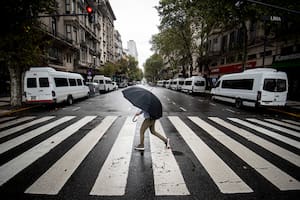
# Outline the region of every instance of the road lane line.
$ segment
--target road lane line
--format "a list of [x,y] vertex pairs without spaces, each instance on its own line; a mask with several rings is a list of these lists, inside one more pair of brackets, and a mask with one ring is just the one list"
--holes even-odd
[[40,194],[44,194],[53,195],[58,194],[61,189],[71,176],[88,154],[94,147],[117,118],[116,116],[109,116],[104,118],[102,122],[96,127],[92,130],[74,146],[50,168],[34,183],[25,191],[25,193]]
[[[170,195],[188,195],[190,194],[187,188],[179,167],[173,154],[172,153],[171,149],[166,149],[165,143],[155,136],[150,133],[150,143],[151,149],[152,165],[154,180],[155,193],[157,196]],[[163,136],[166,136],[164,132],[160,122],[156,121],[156,127],[157,131]]]
[[0,154],[1,154],[23,143],[35,137],[40,135],[61,124],[74,118],[76,116],[67,116],[48,124],[28,132],[10,140],[1,144],[0,145]]
[[221,131],[215,128],[198,117],[189,117],[192,121],[222,144],[229,149],[235,154],[249,165],[270,182],[274,185],[280,190],[284,191],[289,190],[300,190],[300,182],[275,166],[254,152],[233,139],[228,136]]
[[300,133],[286,128],[279,126],[269,123],[265,122],[252,118],[247,118],[247,120],[261,125],[274,129],[278,130],[287,134],[292,135],[296,137],[300,138]]
[[253,191],[227,164],[208,146],[177,116],[170,116],[168,117],[179,133],[193,152],[199,161],[206,170],[214,182],[222,193],[249,193]]
[[28,117],[24,117],[17,119],[16,119],[12,121],[7,122],[2,124],[0,124],[0,129],[10,126],[15,125],[22,122],[36,118],[33,116],[26,116]]
[[256,131],[266,135],[273,138],[290,145],[299,149],[300,149],[300,142],[297,141],[282,135],[264,128],[258,126],[242,120],[235,118],[227,118],[230,120],[240,124],[248,127],[255,130]]
[[72,111],[76,111],[80,109],[82,107],[76,107],[72,109]]
[[25,124],[24,124],[14,127],[11,128],[0,132],[0,138],[3,138],[4,137],[12,134],[27,128],[34,125],[47,121],[55,117],[53,116],[45,116],[47,117],[43,117],[27,123]]
[[59,144],[67,138],[76,132],[82,127],[97,117],[95,116],[87,116],[72,125],[71,125],[39,144],[30,149],[6,163],[0,167],[0,186],[2,185],[12,178],[17,174],[34,162],[41,157],[48,153],[48,152]]
[[127,118],[108,156],[99,173],[96,181],[89,195],[110,196],[119,196],[124,195],[127,183],[127,179],[129,171],[129,166],[131,158],[133,142],[136,128],[136,123],[131,121],[131,117],[127,117]]
[[[270,122],[273,123],[283,126],[297,130],[300,130],[300,126],[293,125],[291,124],[276,120],[272,119],[265,119],[265,120]],[[299,134],[300,136],[300,133]]]
[[182,107],[178,107],[185,112],[188,111],[184,108]]
[[288,161],[299,167],[300,167],[300,156],[283,148],[264,139],[259,137],[254,134],[243,129],[226,122],[223,120],[219,118],[215,117],[209,117],[209,119],[219,124],[241,136],[252,142],[253,142],[267,150]]

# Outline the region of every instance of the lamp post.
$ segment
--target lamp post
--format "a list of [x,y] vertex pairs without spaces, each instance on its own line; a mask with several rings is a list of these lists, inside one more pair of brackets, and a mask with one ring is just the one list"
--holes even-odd
[[93,74],[95,77],[95,73],[96,61],[96,56],[94,54],[93,59]]

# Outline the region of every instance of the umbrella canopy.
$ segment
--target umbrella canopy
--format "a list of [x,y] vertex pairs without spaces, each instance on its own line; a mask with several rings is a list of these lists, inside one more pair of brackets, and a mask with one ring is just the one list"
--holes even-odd
[[158,119],[158,118],[162,117],[162,105],[159,99],[151,92],[147,90],[140,87],[131,87],[122,91],[123,94],[125,98],[129,101],[135,106],[149,113],[150,117],[154,119]]

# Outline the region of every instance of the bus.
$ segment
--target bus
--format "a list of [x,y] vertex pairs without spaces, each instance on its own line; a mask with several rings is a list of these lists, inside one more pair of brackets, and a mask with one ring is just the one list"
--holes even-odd
[[89,89],[84,83],[84,79],[80,74],[67,72],[57,71],[53,68],[49,67],[33,67],[25,72],[24,81],[24,95],[26,103],[58,103],[66,101],[69,105],[73,104],[73,100],[85,97],[89,97],[90,93]]
[[220,77],[215,86],[211,91],[212,99],[224,101],[232,103],[238,108],[245,106],[253,107],[264,106],[285,106],[287,97],[288,89],[288,81],[286,72],[281,72],[271,68],[257,68],[255,69],[250,69],[240,73],[230,74],[224,75]]

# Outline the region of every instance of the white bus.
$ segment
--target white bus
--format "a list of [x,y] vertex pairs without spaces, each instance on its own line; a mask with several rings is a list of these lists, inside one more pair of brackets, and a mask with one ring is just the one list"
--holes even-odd
[[288,90],[288,81],[287,76],[285,72],[280,72],[274,69],[268,68],[257,68],[255,69],[245,70],[244,72],[232,74],[224,75],[218,80],[215,86],[211,91],[212,99],[215,99],[232,103],[234,103],[237,108],[244,106],[256,107],[257,106],[284,106],[286,102]]
[[26,103],[58,103],[66,101],[69,105],[73,104],[73,100],[85,97],[89,97],[90,92],[88,87],[84,84],[84,80],[81,75],[76,73],[62,72],[49,67],[33,67],[29,69],[31,70],[25,72],[24,81],[24,94]]
[[181,91],[189,93],[204,93],[205,91],[206,85],[206,81],[204,77],[200,76],[191,76],[193,77],[186,78],[184,81],[184,83],[181,89]]
[[171,89],[176,90],[181,90],[182,87],[184,83],[184,80],[186,79],[182,78],[175,78],[177,79],[173,79],[171,83]]
[[106,77],[103,75],[95,75],[93,79],[93,82],[95,82],[99,84],[99,91],[102,92],[109,92],[114,90],[114,86],[111,79],[112,78]]

